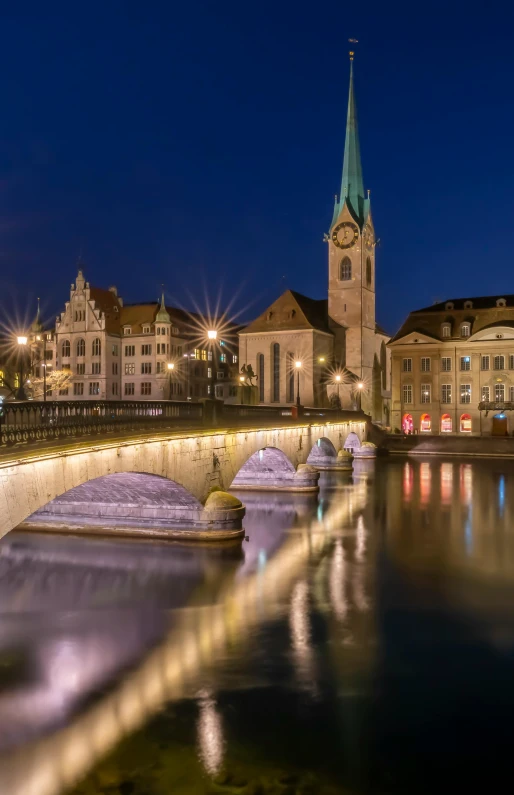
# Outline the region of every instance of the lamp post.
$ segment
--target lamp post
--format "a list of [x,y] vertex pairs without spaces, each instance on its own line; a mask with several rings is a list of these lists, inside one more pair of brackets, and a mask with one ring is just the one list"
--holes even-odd
[[211,363],[210,396],[211,399],[214,399],[214,364],[215,366],[214,357],[214,344],[217,338],[217,330],[213,329],[208,329],[207,335],[209,342],[209,350],[211,354]]
[[186,392],[186,396],[187,400],[191,400],[190,391],[190,359],[192,355],[192,354],[188,353],[184,353],[182,357],[187,359],[187,375]]
[[364,386],[363,382],[358,382],[357,386],[358,392],[358,408],[359,412],[361,410],[362,396],[362,391],[364,387]]
[[335,379],[337,386],[337,396],[338,400],[339,408],[341,407],[340,400],[340,389],[341,377],[340,373],[335,375]]
[[296,361],[295,362],[295,366],[297,373],[297,393],[296,404],[299,409],[300,405],[300,370],[302,366],[302,362],[298,360]]
[[27,398],[24,388],[23,369],[23,358],[27,344],[28,340],[27,336],[17,336],[18,350],[18,358],[19,380],[19,385],[16,394],[16,399],[25,401]]
[[172,398],[171,396],[172,394],[172,376],[175,366],[176,365],[172,362],[168,362],[167,366],[169,377],[169,400],[173,399]]
[[46,334],[41,335],[36,335],[36,341],[38,342],[43,341],[43,361],[42,365],[43,369],[43,392],[44,390],[43,399],[45,403],[47,398],[46,379],[46,375],[47,377],[46,371],[47,367],[46,352]]
[[243,405],[243,395],[245,378],[242,374],[241,376],[239,376],[240,385],[241,393],[241,405]]

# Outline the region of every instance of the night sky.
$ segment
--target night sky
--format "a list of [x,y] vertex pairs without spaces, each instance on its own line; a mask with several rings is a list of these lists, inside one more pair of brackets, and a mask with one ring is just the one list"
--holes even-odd
[[163,281],[168,302],[188,307],[222,296],[250,320],[287,287],[318,298],[326,297],[327,253],[323,242],[341,177],[348,84],[348,37],[358,38],[355,75],[365,186],[371,189],[372,209],[378,236],[377,319],[392,334],[409,310],[451,297],[514,293],[514,186],[514,23],[513,4],[341,2],[240,2],[110,2],[82,4],[30,3],[0,15],[0,149],[1,167],[0,308],[4,321],[41,295],[44,313],[49,319],[63,307],[81,256],[86,277],[99,287],[115,283],[126,302],[157,299]]

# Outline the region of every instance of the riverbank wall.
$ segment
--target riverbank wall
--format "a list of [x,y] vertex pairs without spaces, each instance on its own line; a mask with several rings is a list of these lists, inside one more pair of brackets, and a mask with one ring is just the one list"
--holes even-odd
[[417,456],[431,455],[438,456],[480,457],[503,458],[514,458],[514,437],[461,437],[454,436],[390,435],[382,438],[380,444],[379,452],[385,454]]

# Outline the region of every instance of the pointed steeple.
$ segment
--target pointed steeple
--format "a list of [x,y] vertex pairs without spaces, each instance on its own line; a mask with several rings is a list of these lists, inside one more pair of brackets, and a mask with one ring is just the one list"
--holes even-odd
[[346,202],[353,216],[362,228],[367,215],[367,202],[365,198],[359,140],[353,76],[353,52],[350,52],[350,78],[343,167],[340,197],[334,210],[334,223]]
[[31,326],[32,331],[35,333],[42,331],[42,326],[40,316],[40,299],[38,296],[37,301],[37,311],[36,316]]
[[160,307],[157,313],[155,321],[162,323],[171,323],[171,319],[165,305],[164,294],[164,290],[162,290],[161,298]]

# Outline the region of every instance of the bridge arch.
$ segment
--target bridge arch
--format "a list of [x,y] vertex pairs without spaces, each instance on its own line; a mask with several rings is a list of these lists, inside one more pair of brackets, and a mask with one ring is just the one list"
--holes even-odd
[[324,463],[327,458],[337,460],[337,449],[329,438],[325,437],[320,437],[316,442],[312,448],[307,459],[307,463],[316,466],[317,463]]
[[364,440],[367,422],[350,417],[340,422],[328,423],[313,417],[301,424],[257,429],[195,432],[193,436],[163,434],[134,436],[122,441],[97,440],[88,447],[72,445],[69,441],[63,441],[63,450],[52,449],[42,452],[13,450],[12,457],[4,456],[0,461],[0,538],[53,499],[75,487],[101,476],[118,473],[140,473],[161,476],[182,486],[201,502],[215,485],[225,491],[231,486],[236,475],[253,454],[264,448],[276,448],[284,454],[294,468],[306,463],[307,457],[318,438],[327,438],[338,449],[351,432]]
[[360,448],[363,440],[360,439],[357,433],[352,431],[348,435],[345,440],[343,448],[346,450],[353,452],[353,450]]

